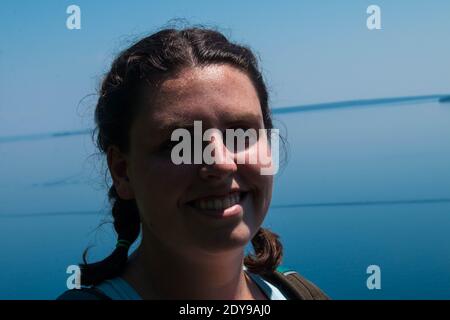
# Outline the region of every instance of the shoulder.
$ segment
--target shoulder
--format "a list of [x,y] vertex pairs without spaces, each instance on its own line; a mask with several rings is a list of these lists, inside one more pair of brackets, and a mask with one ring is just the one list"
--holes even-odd
[[56,299],[61,300],[143,300],[130,284],[121,277],[116,277],[114,278],[105,280],[99,284],[92,287],[86,287],[79,289],[68,290],[61,295]]
[[272,274],[266,275],[261,275],[268,280],[278,286],[289,299],[300,300],[329,300],[329,297],[317,286],[312,282],[308,280],[301,275],[296,271],[292,269],[283,266],[279,266]]
[[111,298],[107,296],[99,290],[96,289],[92,287],[87,288],[75,289],[68,290],[61,294],[56,300],[111,300]]

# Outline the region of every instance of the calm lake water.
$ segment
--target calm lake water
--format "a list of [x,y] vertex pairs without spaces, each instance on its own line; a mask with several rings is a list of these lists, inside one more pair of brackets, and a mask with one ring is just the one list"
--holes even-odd
[[[450,299],[450,104],[426,100],[403,103],[368,104],[342,108],[314,108],[285,113],[275,112],[276,124],[287,137],[289,161],[276,177],[272,205],[264,225],[280,234],[285,247],[284,265],[293,267],[322,288],[334,299]],[[103,220],[108,219],[106,195],[102,175],[104,168],[95,156],[89,157],[95,152],[88,133],[55,137],[31,136],[23,138],[7,137],[0,141],[0,239],[2,246],[0,257],[0,299],[52,299],[65,290],[67,265],[80,263],[82,250],[93,244],[89,257],[93,260],[103,257],[114,247],[114,236],[110,223],[97,228]],[[366,267],[373,264],[381,267],[381,290],[368,290]]]

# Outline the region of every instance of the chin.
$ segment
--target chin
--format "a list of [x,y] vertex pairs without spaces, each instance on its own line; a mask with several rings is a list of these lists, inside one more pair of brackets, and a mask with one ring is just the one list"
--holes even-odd
[[251,241],[252,237],[252,233],[257,233],[256,231],[252,232],[245,223],[241,222],[241,223],[231,230],[220,232],[217,230],[212,234],[207,235],[206,232],[204,233],[201,241],[203,249],[207,251],[217,253],[225,251],[233,250],[242,249]]

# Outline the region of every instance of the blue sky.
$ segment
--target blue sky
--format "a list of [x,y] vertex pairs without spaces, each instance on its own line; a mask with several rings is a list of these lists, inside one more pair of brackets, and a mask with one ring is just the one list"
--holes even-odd
[[[200,23],[218,27],[233,40],[249,45],[261,58],[262,66],[271,94],[272,107],[280,107],[342,100],[446,93],[450,93],[450,44],[447,40],[450,29],[450,2],[444,1],[293,1],[59,1],[1,1],[0,10],[0,136],[8,136],[88,128],[92,126],[92,113],[95,103],[95,96],[80,102],[83,97],[95,92],[103,74],[116,54],[141,36],[155,31],[175,18],[184,18],[193,24]],[[366,27],[366,9],[372,3],[381,7],[382,30],[369,31]],[[66,9],[71,3],[81,7],[82,30],[68,30],[66,26]]]

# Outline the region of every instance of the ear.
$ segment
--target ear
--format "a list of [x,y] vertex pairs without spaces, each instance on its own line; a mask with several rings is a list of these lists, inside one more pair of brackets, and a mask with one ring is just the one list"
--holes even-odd
[[115,187],[119,197],[125,200],[130,200],[134,198],[134,194],[130,180],[127,171],[128,173],[129,160],[126,154],[122,153],[117,146],[109,146],[107,153],[107,157],[108,167]]

